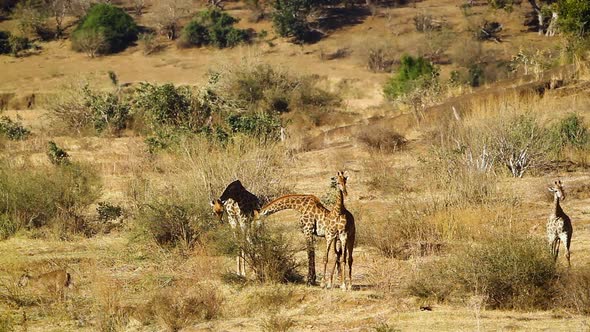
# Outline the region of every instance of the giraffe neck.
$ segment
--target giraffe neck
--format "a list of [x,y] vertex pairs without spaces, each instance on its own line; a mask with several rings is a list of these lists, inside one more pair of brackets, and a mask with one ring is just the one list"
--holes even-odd
[[344,200],[343,193],[341,189],[338,189],[337,191],[337,195],[335,204],[332,211],[339,213],[340,213],[345,209],[344,204]]
[[263,216],[267,216],[280,211],[290,209],[295,210],[301,213],[306,213],[311,211],[315,211],[319,209],[323,212],[326,212],[327,210],[320,202],[318,198],[312,195],[287,195],[282,197],[281,197],[274,200],[262,207],[259,213]]
[[555,216],[559,216],[559,215],[563,214],[563,210],[561,208],[560,203],[560,199],[556,194],[554,197],[554,212],[553,212]]

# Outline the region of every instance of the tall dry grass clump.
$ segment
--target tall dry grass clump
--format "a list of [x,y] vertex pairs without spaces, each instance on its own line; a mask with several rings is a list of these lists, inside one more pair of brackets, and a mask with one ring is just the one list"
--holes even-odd
[[88,165],[77,163],[71,163],[64,165],[34,168],[25,166],[20,167],[11,165],[1,160],[0,172],[0,236],[4,238],[8,237],[21,229],[34,229],[46,226],[51,226],[61,239],[68,234],[89,234],[93,231],[84,216],[86,208],[97,200],[101,191],[101,182],[95,170]]
[[188,291],[186,287],[168,288],[163,289],[157,294],[153,296],[145,306],[140,310],[144,310],[141,316],[155,318],[157,323],[168,331],[179,331],[184,328],[199,322],[211,320],[220,317],[222,313],[224,304],[224,299],[221,293],[212,285],[202,284],[190,287]]
[[409,292],[413,295],[424,298],[435,298],[439,300],[443,300],[472,295],[483,296],[486,307],[505,309],[525,309],[536,308],[545,309],[549,307],[554,294],[554,283],[558,275],[554,262],[547,249],[546,243],[541,239],[504,232],[493,234],[486,240],[462,247],[448,257],[424,266],[409,285]]
[[287,160],[282,147],[275,143],[262,143],[254,137],[238,136],[224,145],[220,145],[201,137],[182,139],[177,146],[168,153],[159,157],[160,167],[169,168],[170,172],[148,180],[140,174],[130,182],[128,194],[135,211],[136,224],[138,229],[164,247],[175,247],[190,249],[199,244],[204,244],[210,234],[218,225],[218,221],[213,217],[209,203],[213,199],[219,197],[227,185],[238,178],[249,191],[255,194],[264,201],[288,192],[284,179]]

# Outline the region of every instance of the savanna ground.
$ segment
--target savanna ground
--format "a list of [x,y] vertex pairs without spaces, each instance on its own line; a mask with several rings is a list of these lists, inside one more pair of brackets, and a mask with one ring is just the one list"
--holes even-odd
[[[383,98],[383,84],[391,74],[370,72],[367,68],[368,51],[376,44],[397,60],[402,53],[425,54],[432,48],[444,48],[440,79],[445,81],[473,55],[486,64],[510,60],[518,51],[555,50],[565,43],[560,36],[548,38],[526,30],[521,21],[529,8],[524,4],[510,13],[478,7],[466,17],[454,0],[425,0],[413,4],[384,7],[345,24],[322,27],[328,35],[315,44],[296,45],[279,38],[221,50],[209,48],[177,49],[172,42],[163,41],[165,49],[146,57],[136,46],[117,54],[93,58],[72,51],[67,40],[44,42],[40,53],[18,58],[0,56],[2,113],[33,131],[25,141],[0,140],[0,153],[5,179],[54,167],[47,158],[47,141],[54,141],[69,154],[71,160],[94,168],[101,188],[79,215],[94,220],[99,201],[123,207],[123,216],[86,234],[63,232],[63,222],[53,221],[41,228],[23,227],[0,243],[0,330],[33,331],[125,330],[250,331],[541,330],[590,331],[589,309],[590,303],[590,151],[586,145],[546,149],[529,142],[539,153],[536,167],[529,168],[522,178],[512,177],[499,160],[492,171],[476,161],[488,162],[485,151],[499,132],[514,139],[510,124],[524,117],[550,132],[563,119],[574,112],[588,125],[590,104],[590,71],[583,58],[560,62],[559,53],[538,56],[552,66],[532,65],[529,73],[510,73],[489,65],[485,70],[491,82],[480,87],[454,86],[422,105],[390,102]],[[315,84],[339,96],[343,102],[327,112],[308,114],[301,110],[284,115],[288,137],[284,142],[264,142],[242,137],[222,148],[211,147],[205,140],[184,140],[171,150],[149,153],[144,136],[130,128],[117,135],[76,133],[57,128],[48,106],[67,87],[87,79],[95,89],[110,89],[109,70],[115,73],[122,84],[142,82],[183,84],[201,86],[207,83],[209,70],[227,71],[263,63],[298,76],[314,75]],[[331,178],[340,169],[351,173],[345,205],[355,215],[357,235],[353,269],[353,290],[325,289],[294,282],[280,283],[233,280],[234,256],[220,248],[232,238],[210,215],[209,200],[237,177],[250,191],[272,197],[288,193],[308,193],[329,200]],[[194,242],[164,247],[149,235],[144,222],[155,218],[142,207],[163,202],[189,207],[212,225]],[[545,227],[553,202],[546,188],[559,178],[563,182],[567,198],[561,205],[573,221],[572,266],[568,271],[562,249],[555,270],[545,251]],[[24,271],[37,274],[65,267],[72,275],[74,284],[63,301],[45,292],[18,288],[15,283]],[[307,261],[296,213],[284,212],[265,221],[272,233],[281,233],[303,275]],[[416,31],[413,18],[422,12],[444,19],[452,31],[451,37],[432,37]],[[469,28],[484,18],[503,22],[502,43],[472,41]],[[249,9],[232,1],[225,10],[242,19],[238,26],[273,31],[270,22],[248,23]],[[323,240],[317,240],[316,269],[322,278]],[[493,289],[506,281],[526,290]],[[14,21],[0,21],[1,30],[12,29]],[[492,271],[477,270],[489,257]],[[500,257],[509,252],[517,253],[505,262]],[[518,277],[532,271],[534,281]],[[139,22],[155,14],[148,9]],[[21,185],[44,191],[23,180]],[[516,276],[502,275],[503,268]],[[550,81],[560,85],[549,90]]]

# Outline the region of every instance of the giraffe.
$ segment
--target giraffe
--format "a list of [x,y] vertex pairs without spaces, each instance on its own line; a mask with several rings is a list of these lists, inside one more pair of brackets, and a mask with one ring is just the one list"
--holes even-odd
[[[238,234],[245,234],[247,242],[250,240],[249,235],[252,225],[254,215],[254,211],[260,209],[260,201],[257,196],[246,190],[238,179],[228,185],[222,194],[219,199],[212,200],[210,204],[215,215],[222,221],[224,210],[228,214],[228,223],[234,232],[234,236],[237,238]],[[236,269],[239,276],[246,277],[245,254],[242,247],[236,258]],[[260,225],[257,222],[256,226]]]
[[[346,185],[348,178],[347,173],[339,171],[336,178],[337,190],[337,196],[335,204],[326,219],[325,231],[326,243],[326,250],[324,262],[324,280],[323,285],[328,288],[332,286],[334,270],[337,268],[342,283],[341,290],[350,290],[352,287],[352,266],[353,260],[352,256],[355,239],[355,224],[353,215],[345,208],[344,202],[344,198],[347,194]],[[334,250],[336,255],[334,265],[331,270],[329,280],[326,273],[329,255],[332,244],[334,244]],[[346,278],[345,273],[346,265],[348,265],[348,286],[346,283]]]
[[[344,234],[341,238],[339,234],[344,232],[339,225],[342,224],[348,225],[347,230],[350,230],[351,223],[347,221],[352,220],[352,241],[348,242],[349,247],[346,250],[346,254],[349,254],[349,264],[352,265],[352,250],[348,250],[354,243],[354,220],[351,214],[343,207],[343,197],[335,203],[335,208],[338,213],[333,213],[324,206],[316,196],[307,194],[295,194],[280,197],[263,206],[259,211],[255,212],[255,219],[268,216],[280,211],[290,209],[298,211],[300,215],[299,219],[301,230],[305,237],[308,257],[308,269],[307,284],[312,285],[316,283],[315,259],[314,236],[325,237],[331,240],[330,244],[334,242],[334,249],[337,256],[333,270],[337,267],[340,273],[340,257],[343,246],[342,238],[346,240]],[[342,183],[338,185],[346,193],[346,178],[343,172],[338,172],[339,179],[343,179]],[[326,273],[326,269],[330,247],[327,247],[326,256],[324,263],[324,280]],[[327,225],[330,225],[331,229],[327,230]],[[340,196],[343,192],[339,190]]]
[[548,220],[547,227],[547,234],[549,243],[551,247],[550,249],[555,261],[557,261],[559,250],[560,242],[563,242],[566,249],[566,256],[568,263],[568,267],[570,267],[570,247],[573,230],[570,218],[565,214],[560,205],[560,201],[566,200],[562,184],[560,180],[554,181],[554,186],[547,189],[554,194],[554,203],[553,210]]
[[306,239],[306,245],[308,257],[308,269],[307,284],[312,285],[316,283],[315,261],[314,236],[325,237],[325,220],[330,212],[321,202],[319,198],[313,195],[305,194],[288,194],[280,197],[268,203],[259,210],[255,212],[255,219],[258,220],[263,217],[265,217],[280,211],[290,209],[298,211],[300,214],[299,220],[302,232]]

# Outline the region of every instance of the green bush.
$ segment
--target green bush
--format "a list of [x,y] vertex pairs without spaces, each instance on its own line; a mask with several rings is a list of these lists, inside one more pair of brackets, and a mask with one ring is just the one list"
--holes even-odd
[[556,268],[545,241],[541,239],[532,238],[510,234],[498,234],[486,241],[465,248],[446,259],[427,265],[410,284],[409,290],[412,295],[425,298],[434,297],[440,300],[452,296],[477,295],[485,297],[485,304],[490,308],[513,309],[545,308],[549,307],[554,293],[555,280],[557,276]]
[[14,35],[10,35],[8,39],[8,43],[10,48],[10,52],[14,57],[18,57],[21,52],[31,48],[31,44],[28,38],[26,37]]
[[4,236],[10,236],[5,232],[8,224],[11,234],[24,227],[30,229],[52,224],[69,233],[86,232],[85,226],[81,221],[80,216],[83,211],[99,197],[101,189],[100,180],[95,171],[86,165],[71,163],[63,166],[39,169],[17,168],[4,165],[0,169],[0,217]]
[[10,33],[6,31],[0,31],[0,54],[7,54],[11,53],[11,47],[9,41]]
[[211,222],[212,218],[208,210],[200,208],[192,203],[184,203],[179,200],[162,200],[148,203],[141,206],[137,217],[139,225],[158,245],[169,248],[176,247],[186,250],[190,249],[201,240],[203,236],[211,227]]
[[590,33],[590,3],[585,0],[562,0],[558,2],[559,16],[559,25],[561,29],[567,33],[579,36],[588,36]]
[[277,140],[280,138],[281,121],[277,114],[257,113],[254,114],[232,114],[228,116],[227,121],[233,133],[241,133],[257,137],[262,139]]
[[307,0],[278,0],[274,2],[274,12],[272,16],[273,24],[277,33],[283,37],[291,37],[298,42],[303,42],[307,40],[309,35],[310,29],[309,25],[307,21],[307,16],[312,8],[311,4],[314,2]]
[[555,124],[551,130],[551,138],[556,148],[559,149],[569,146],[576,148],[582,148],[587,146],[590,141],[590,134],[582,119],[579,115],[572,113]]
[[26,140],[30,135],[32,133],[19,122],[12,121],[11,119],[3,115],[0,119],[0,134],[6,137],[11,140]]
[[133,97],[133,104],[135,116],[143,117],[152,130],[157,130],[166,127],[183,128],[192,131],[200,130],[203,125],[210,114],[210,110],[199,103],[193,90],[187,86],[180,86],[176,87],[172,84],[157,85],[146,83],[142,83],[136,90]]
[[92,32],[102,34],[104,37],[108,46],[105,51],[112,52],[116,52],[122,50],[132,42],[136,40],[138,31],[137,26],[131,17],[121,9],[108,4],[101,3],[92,6],[84,18],[83,17],[73,33],[72,38],[72,45],[74,50],[81,51],[78,42],[81,34]]
[[47,155],[51,163],[55,165],[65,165],[70,163],[69,156],[69,155],[65,150],[58,146],[55,142],[49,140],[48,144],[48,148]]
[[[89,86],[84,86],[83,89],[85,100],[85,105],[90,111],[92,115],[90,120],[94,129],[99,133],[106,130],[113,133],[117,133],[126,128],[129,117],[130,106],[126,101],[122,100],[118,91],[97,93],[90,90]],[[114,79],[116,80],[116,75]]]
[[178,44],[181,47],[192,47],[194,46],[198,47],[210,44],[209,43],[209,33],[206,27],[197,21],[193,20],[186,25],[181,32],[181,35]]
[[431,85],[438,75],[438,69],[431,63],[423,57],[414,58],[414,57],[405,54],[401,59],[401,63],[397,73],[389,79],[384,88],[384,93],[386,97],[393,100],[419,87],[423,87]]
[[114,220],[122,216],[123,212],[122,208],[120,206],[111,204],[107,202],[99,202],[97,207],[96,209],[99,221],[105,222],[107,221]]
[[212,45],[219,48],[232,47],[249,39],[248,33],[244,30],[234,28],[233,25],[239,21],[237,19],[222,11],[217,9],[209,9],[201,12],[182,30],[180,44],[181,47]]
[[79,52],[83,52],[92,58],[100,54],[108,53],[109,47],[107,40],[102,31],[88,30],[82,30],[72,36],[72,45],[75,50]]

